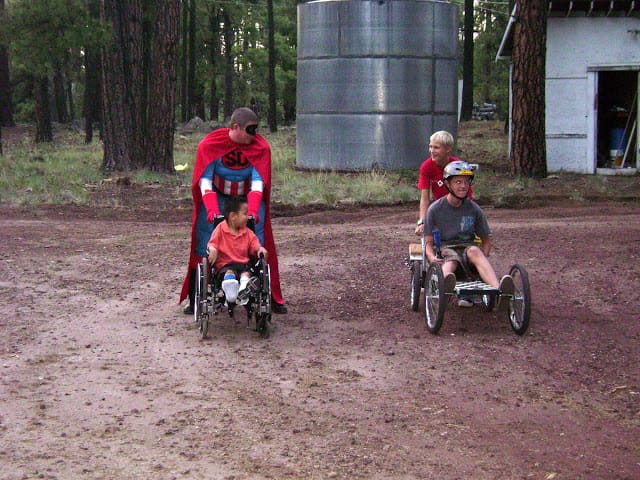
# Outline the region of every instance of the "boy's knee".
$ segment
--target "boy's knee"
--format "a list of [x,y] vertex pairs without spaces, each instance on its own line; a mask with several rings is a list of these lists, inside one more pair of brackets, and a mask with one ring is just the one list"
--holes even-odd
[[467,247],[466,253],[467,257],[472,260],[484,257],[484,254],[482,250],[477,246],[472,246],[468,248]]

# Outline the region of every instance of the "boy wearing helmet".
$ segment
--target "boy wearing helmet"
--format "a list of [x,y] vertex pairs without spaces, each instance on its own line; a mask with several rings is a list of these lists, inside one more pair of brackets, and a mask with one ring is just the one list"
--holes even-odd
[[[474,178],[474,168],[465,161],[453,161],[444,168],[443,180],[448,191],[447,195],[430,204],[425,220],[425,251],[428,262],[443,262],[443,272],[445,279],[445,292],[452,293],[456,284],[455,270],[460,266],[465,272],[475,269],[486,284],[499,289],[504,294],[512,294],[514,290],[514,283],[512,278],[506,274],[499,282],[493,268],[488,259],[491,249],[491,232],[483,211],[474,201],[467,197]],[[434,239],[432,233],[435,229],[439,229],[442,246],[439,258],[434,250]],[[481,241],[479,246],[473,242],[477,235]]]

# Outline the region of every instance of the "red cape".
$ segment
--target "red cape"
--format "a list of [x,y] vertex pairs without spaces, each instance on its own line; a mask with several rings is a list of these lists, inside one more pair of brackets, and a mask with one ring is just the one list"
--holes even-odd
[[213,161],[235,150],[240,150],[259,173],[264,182],[263,199],[265,206],[264,231],[264,246],[268,252],[268,262],[270,269],[272,299],[279,304],[284,304],[280,287],[277,254],[272,230],[270,214],[271,172],[271,153],[269,144],[260,134],[256,135],[253,142],[247,145],[242,145],[232,141],[229,136],[229,128],[220,128],[207,135],[200,143],[197,150],[192,181],[192,193],[194,205],[192,220],[190,255],[187,273],[183,283],[179,302],[182,302],[188,295],[191,270],[195,269],[200,260],[195,254],[196,241],[195,228],[199,210],[202,205],[202,197],[199,185],[199,181],[208,165]]

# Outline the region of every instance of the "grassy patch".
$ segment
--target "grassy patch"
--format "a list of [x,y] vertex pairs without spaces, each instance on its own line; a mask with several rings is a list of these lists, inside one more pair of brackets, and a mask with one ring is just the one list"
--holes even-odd
[[[103,154],[102,145],[98,140],[86,146],[82,131],[69,129],[56,133],[54,144],[34,144],[30,134],[5,138],[4,156],[0,156],[0,203],[12,205],[51,204],[90,204],[102,185],[118,183],[124,179],[127,184],[168,187],[174,198],[188,201],[191,197],[190,186],[196,149],[205,134],[201,132],[175,134],[174,165],[186,167],[173,175],[163,175],[142,170],[110,175],[104,174],[100,169]],[[541,199],[561,197],[575,201],[586,201],[596,196],[604,198],[620,194],[626,198],[638,196],[638,182],[632,177],[624,178],[563,174],[553,175],[541,180],[512,177],[507,153],[507,137],[503,131],[503,122],[464,122],[459,128],[456,150],[458,157],[480,165],[474,186],[474,196],[479,203],[505,207],[522,207]],[[299,170],[295,165],[296,146],[295,129],[283,129],[273,133],[264,133],[272,148],[273,170],[273,202],[295,206],[307,205],[376,204],[389,204],[417,202],[419,195],[416,186],[418,174],[417,169],[393,171],[372,171],[353,173]]]
[[87,202],[89,198],[88,185],[98,182],[103,176],[99,169],[102,159],[102,152],[94,145],[87,146],[82,144],[35,144],[23,143],[17,147],[8,149],[4,156],[0,156],[0,203],[15,205],[45,203],[56,204],[77,203],[81,204]]

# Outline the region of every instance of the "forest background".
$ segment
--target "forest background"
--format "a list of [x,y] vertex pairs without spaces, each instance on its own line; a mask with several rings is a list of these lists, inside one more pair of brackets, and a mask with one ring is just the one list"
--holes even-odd
[[[197,117],[216,126],[223,123],[237,106],[252,106],[267,123],[272,133],[280,126],[296,123],[297,2],[292,0],[140,0],[125,2],[90,0],[0,0],[0,121],[2,125],[35,124],[35,141],[42,142],[54,141],[52,124],[81,124],[87,144],[93,141],[96,128],[105,145],[103,171],[142,168],[168,173],[173,171],[173,134],[176,123],[184,123]],[[472,103],[495,103],[500,117],[504,118],[508,105],[508,62],[495,63],[495,56],[508,19],[509,3],[502,1],[477,2],[458,0],[460,7],[460,77],[472,75],[465,87],[463,112],[470,119]]]

